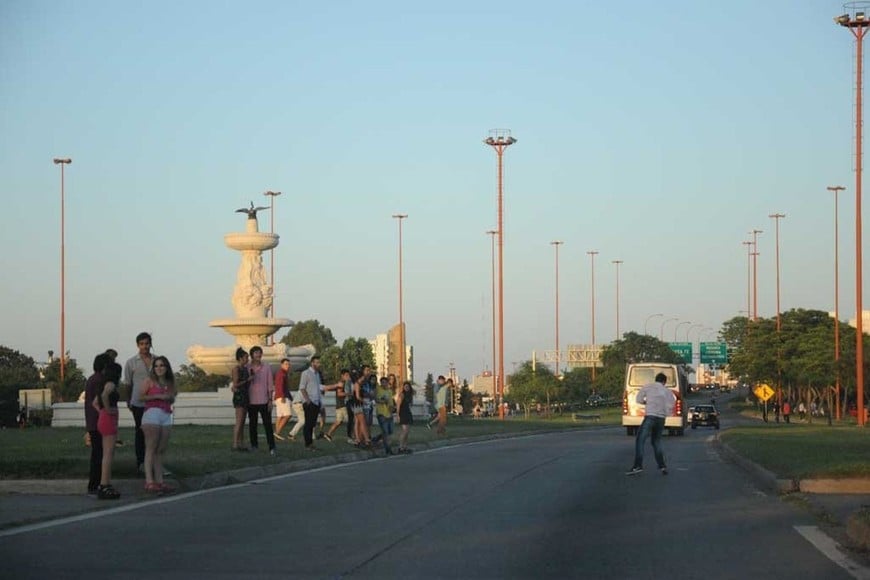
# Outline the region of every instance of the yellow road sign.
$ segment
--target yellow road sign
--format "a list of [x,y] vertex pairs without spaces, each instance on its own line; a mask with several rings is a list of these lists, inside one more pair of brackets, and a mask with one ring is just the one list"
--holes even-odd
[[756,396],[763,401],[767,401],[774,396],[775,392],[769,385],[765,384],[760,384],[753,391]]

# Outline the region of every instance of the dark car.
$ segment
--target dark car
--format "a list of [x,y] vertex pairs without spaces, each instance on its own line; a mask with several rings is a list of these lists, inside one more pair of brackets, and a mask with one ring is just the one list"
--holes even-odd
[[692,430],[700,426],[712,426],[716,429],[720,428],[719,414],[714,405],[697,405],[692,412],[691,417],[691,422]]
[[600,406],[604,405],[606,401],[605,398],[597,394],[593,394],[587,398],[586,403],[588,406],[593,407]]

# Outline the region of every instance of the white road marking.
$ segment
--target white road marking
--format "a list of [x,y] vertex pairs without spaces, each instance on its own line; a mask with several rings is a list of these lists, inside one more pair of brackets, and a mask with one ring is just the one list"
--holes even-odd
[[854,578],[861,580],[870,580],[870,569],[867,568],[855,562],[839,549],[835,541],[821,531],[815,526],[794,526],[795,530],[829,559],[845,570]]

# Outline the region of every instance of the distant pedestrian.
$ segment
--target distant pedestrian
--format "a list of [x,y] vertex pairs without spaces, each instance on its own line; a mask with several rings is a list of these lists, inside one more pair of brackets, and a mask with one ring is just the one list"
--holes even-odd
[[410,453],[411,451],[408,447],[408,440],[410,428],[413,423],[413,417],[411,407],[414,392],[410,381],[405,381],[397,396],[398,417],[400,426],[399,443],[398,453]]
[[118,402],[120,398],[119,386],[122,373],[122,368],[119,364],[109,361],[103,372],[105,381],[102,392],[91,400],[90,405],[98,411],[98,430],[102,440],[102,454],[100,482],[97,492],[98,499],[105,500],[120,499],[120,493],[111,486],[112,467],[116,440],[117,440],[119,418],[118,413]]
[[436,384],[434,392],[435,406],[437,414],[437,425],[436,434],[441,435],[446,435],[447,415],[447,401],[449,394],[449,384],[443,375],[439,375]]
[[661,441],[665,426],[665,417],[671,414],[676,403],[676,398],[673,392],[665,386],[668,377],[663,373],[657,373],[654,382],[643,386],[637,393],[636,398],[637,403],[645,406],[645,415],[642,423],[637,432],[635,446],[635,457],[633,466],[625,475],[633,475],[642,473],[643,467],[644,446],[647,438],[651,438],[657,465],[663,475],[668,474],[663,452],[661,445]]
[[290,394],[287,382],[290,370],[290,363],[289,359],[285,358],[281,360],[279,370],[275,373],[274,386],[274,397],[277,420],[274,435],[277,440],[285,440],[281,433],[291,416],[291,408],[292,398]]
[[137,468],[140,473],[144,471],[145,449],[145,439],[142,427],[142,417],[145,411],[145,404],[140,398],[143,391],[142,387],[145,381],[150,378],[154,358],[151,352],[152,346],[152,336],[147,332],[140,332],[136,337],[136,342],[138,353],[125,362],[122,383],[129,394],[127,405],[133,416],[135,427],[135,436],[134,440]]
[[[335,390],[335,418],[334,422],[325,435],[325,439],[332,442],[335,431],[339,428],[342,423],[351,423],[348,414],[348,408],[346,403],[348,388],[350,382],[351,372],[347,369],[342,369],[340,374],[341,378],[340,384],[328,390]],[[350,431],[348,431],[348,437],[350,437]]]
[[250,349],[251,363],[247,366],[251,376],[249,394],[248,414],[250,443],[252,451],[258,449],[257,418],[260,417],[264,427],[266,439],[270,455],[275,456],[276,454],[274,434],[271,417],[272,413],[274,381],[273,373],[270,364],[262,361],[263,352],[261,347],[255,346]]
[[782,408],[782,412],[785,423],[790,423],[791,407],[790,401],[786,400],[783,404]]
[[803,401],[802,401],[798,404],[798,408],[797,408],[800,420],[804,421],[806,417],[806,407]]
[[388,456],[393,454],[391,446],[390,438],[393,432],[394,421],[393,416],[395,409],[394,393],[390,387],[390,382],[388,377],[382,377],[376,391],[376,413],[378,424],[380,428],[385,452]]
[[232,399],[235,415],[235,420],[233,434],[233,445],[232,449],[235,451],[248,451],[248,448],[243,445],[243,433],[249,399],[250,374],[247,366],[249,361],[249,355],[243,348],[239,347],[236,351],[235,356],[237,362],[236,366],[232,369],[232,384],[231,389],[233,394]]
[[357,378],[353,385],[352,412],[355,424],[355,441],[356,445],[366,448],[371,447],[371,441],[370,432],[367,425],[364,410],[365,403],[363,393],[363,385],[368,383],[368,377],[364,370],[363,374]]
[[97,497],[100,483],[103,453],[103,446],[102,437],[98,429],[99,409],[93,406],[93,401],[102,393],[105,382],[103,372],[110,359],[104,352],[96,356],[93,362],[93,373],[86,381],[84,412],[86,428],[90,439],[90,462],[88,486],[87,491],[88,495]]

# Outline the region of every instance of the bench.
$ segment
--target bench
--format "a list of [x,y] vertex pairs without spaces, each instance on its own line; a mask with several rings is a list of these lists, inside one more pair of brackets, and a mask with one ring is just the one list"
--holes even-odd
[[580,421],[585,420],[600,421],[601,416],[598,414],[593,414],[573,413],[573,421]]

